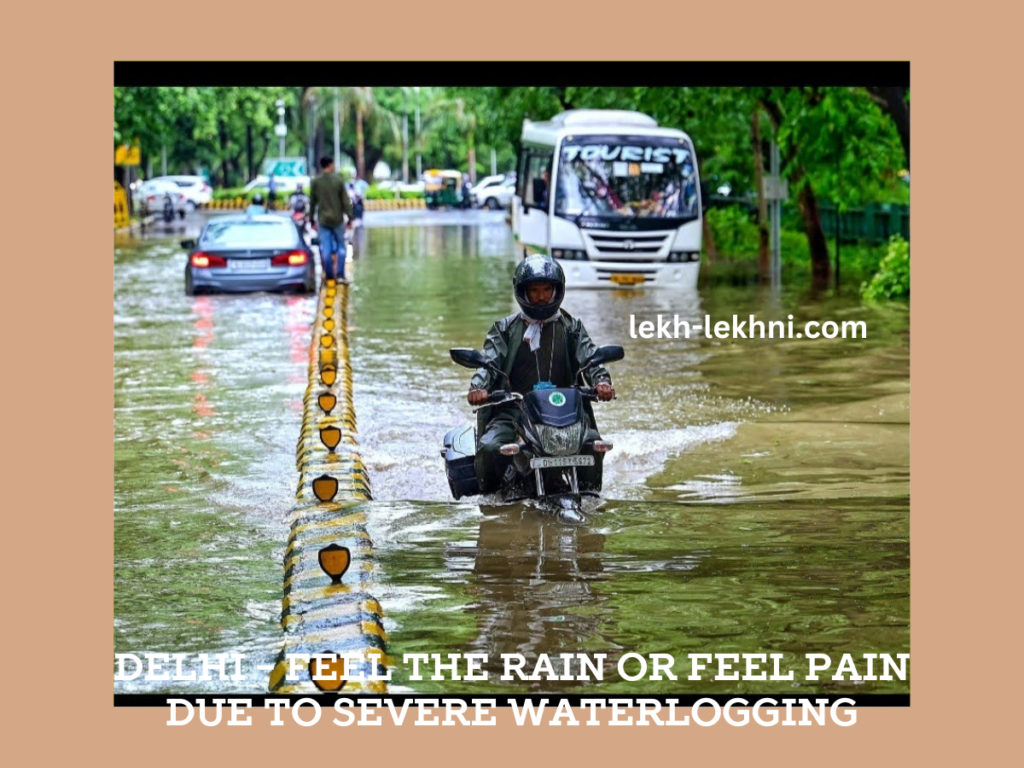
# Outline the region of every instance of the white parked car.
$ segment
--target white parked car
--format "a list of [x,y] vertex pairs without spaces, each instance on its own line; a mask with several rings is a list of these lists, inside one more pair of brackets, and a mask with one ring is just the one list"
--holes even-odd
[[146,214],[161,214],[165,204],[165,198],[169,197],[178,216],[183,218],[189,209],[189,201],[184,191],[174,182],[166,178],[157,178],[142,182],[136,189],[134,193],[135,204]]
[[212,189],[203,176],[176,175],[174,176],[162,177],[170,180],[177,184],[186,197],[191,210],[195,210],[198,206],[212,202]]
[[491,176],[481,180],[477,185],[472,188],[471,193],[475,207],[480,207],[492,210],[510,207],[515,191],[515,178],[503,176]]
[[[296,185],[301,183],[304,188],[309,186],[311,179],[309,176],[291,176],[287,177],[281,176],[275,176],[275,182],[277,186],[276,194],[284,199],[286,199],[295,192]],[[264,175],[260,175],[251,181],[243,188],[245,192],[250,192],[254,189],[259,188],[267,189],[269,184],[269,177]]]

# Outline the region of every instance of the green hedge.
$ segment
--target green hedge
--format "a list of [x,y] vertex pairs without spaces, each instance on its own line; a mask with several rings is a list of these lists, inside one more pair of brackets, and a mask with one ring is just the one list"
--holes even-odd
[[[258,193],[263,195],[265,200],[269,198],[269,190],[264,187],[258,187],[247,192],[242,188],[225,188],[213,190],[212,199],[217,200],[233,200],[239,197],[249,201],[254,195]],[[296,191],[293,184],[285,187],[284,191],[278,190],[278,199],[286,200]],[[309,186],[304,188],[305,194],[309,195]]]
[[889,242],[886,255],[881,261],[876,272],[870,281],[862,284],[861,291],[865,299],[875,302],[908,298],[910,293],[909,243],[898,235],[894,235]]
[[366,191],[364,195],[364,200],[384,200],[407,199],[424,199],[424,192],[404,192],[398,193],[394,190],[382,189],[376,185],[371,185]]

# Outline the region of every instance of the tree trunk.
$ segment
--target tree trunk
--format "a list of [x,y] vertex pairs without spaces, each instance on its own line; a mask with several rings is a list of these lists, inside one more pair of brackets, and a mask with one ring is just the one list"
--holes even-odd
[[264,137],[263,144],[255,164],[255,168],[250,176],[250,180],[254,178],[258,173],[255,169],[262,168],[264,162],[267,156],[272,139]]
[[248,178],[253,179],[256,175],[254,169],[254,157],[253,142],[252,127],[251,123],[246,123],[246,151]]
[[[325,133],[324,125],[318,121],[315,128],[313,147],[314,147],[313,158],[314,167],[319,159],[327,154],[324,147]],[[336,157],[335,162],[339,162]]]
[[[792,186],[800,189],[798,200],[808,240],[812,270],[812,290],[823,290],[828,287],[831,273],[831,268],[826,241],[822,227],[817,201],[809,181],[805,184],[800,184],[807,174],[802,166],[791,173]],[[769,116],[773,129],[777,132],[782,121],[782,114],[778,104],[767,99],[762,99],[761,104]],[[790,164],[796,153],[796,147],[789,147],[783,163],[784,167]]]
[[704,248],[707,258],[708,266],[713,265],[717,257],[717,250],[714,241],[713,235],[710,228],[707,223],[706,209],[702,218],[702,228]]
[[758,277],[763,282],[767,282],[770,278],[770,266],[769,243],[770,237],[766,196],[763,194],[764,188],[764,161],[760,125],[760,108],[755,108],[751,125],[755,175],[755,187],[758,191],[758,201],[757,218],[759,241],[758,264]]
[[892,118],[897,129],[905,154],[907,171],[910,169],[910,122],[909,107],[905,99],[905,90],[902,86],[893,88],[869,88],[868,90],[882,109]]
[[366,172],[365,153],[364,138],[363,115],[357,108],[356,113],[356,161],[357,177],[362,180],[366,181]]
[[[810,250],[810,257],[812,269],[812,290],[823,290],[828,287],[831,275],[831,267],[826,240],[822,226],[817,201],[809,181],[801,187],[798,199]],[[798,175],[804,176],[802,168]],[[795,178],[794,182],[799,184],[799,178]]]
[[224,187],[230,187],[229,167],[229,158],[228,151],[229,141],[225,124],[220,120],[218,124],[221,155],[221,168],[222,182]]
[[471,184],[476,184],[476,155],[475,146],[474,133],[471,129],[468,134],[468,172]]
[[372,176],[372,171],[383,157],[383,150],[372,145],[364,147],[364,152],[363,154],[365,167],[371,168],[371,174]]

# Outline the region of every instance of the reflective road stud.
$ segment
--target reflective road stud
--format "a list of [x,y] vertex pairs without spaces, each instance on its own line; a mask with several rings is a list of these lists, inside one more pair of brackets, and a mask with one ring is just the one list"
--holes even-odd
[[345,685],[347,681],[343,677],[345,673],[345,662],[338,654],[332,651],[324,651],[310,659],[308,667],[311,681],[320,690],[326,692],[333,692],[340,691]]
[[331,426],[320,429],[320,438],[322,442],[329,450],[333,452],[340,442],[342,434],[341,430],[336,427]]
[[313,491],[318,500],[322,502],[332,501],[337,493],[339,485],[337,479],[325,474],[320,476],[313,480]]
[[329,576],[334,584],[339,584],[343,575],[348,569],[351,562],[351,554],[348,548],[333,543],[319,551],[318,558],[321,569]]
[[327,392],[319,395],[318,400],[318,405],[326,414],[330,414],[337,403],[337,399],[334,394]]

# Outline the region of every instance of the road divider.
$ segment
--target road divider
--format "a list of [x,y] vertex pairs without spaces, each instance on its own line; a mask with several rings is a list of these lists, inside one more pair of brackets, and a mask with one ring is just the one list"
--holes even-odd
[[358,449],[348,342],[348,287],[329,280],[321,287],[310,347],[309,384],[305,392],[302,425],[296,451],[298,482],[295,505],[290,514],[288,541],[284,558],[284,582],[281,622],[286,637],[268,684],[272,692],[284,694],[333,690],[329,681],[312,682],[310,660],[327,653],[354,660],[344,670],[341,665],[325,665],[321,668],[345,673],[344,692],[386,693],[385,681],[352,679],[374,677],[375,664],[388,665],[382,607],[371,593],[375,583],[373,544],[366,527],[366,504],[371,498],[370,478]]
[[364,210],[369,211],[402,210],[417,210],[426,209],[425,199],[419,198],[412,198],[410,199],[404,199],[390,200],[386,199],[368,200],[364,201]]

